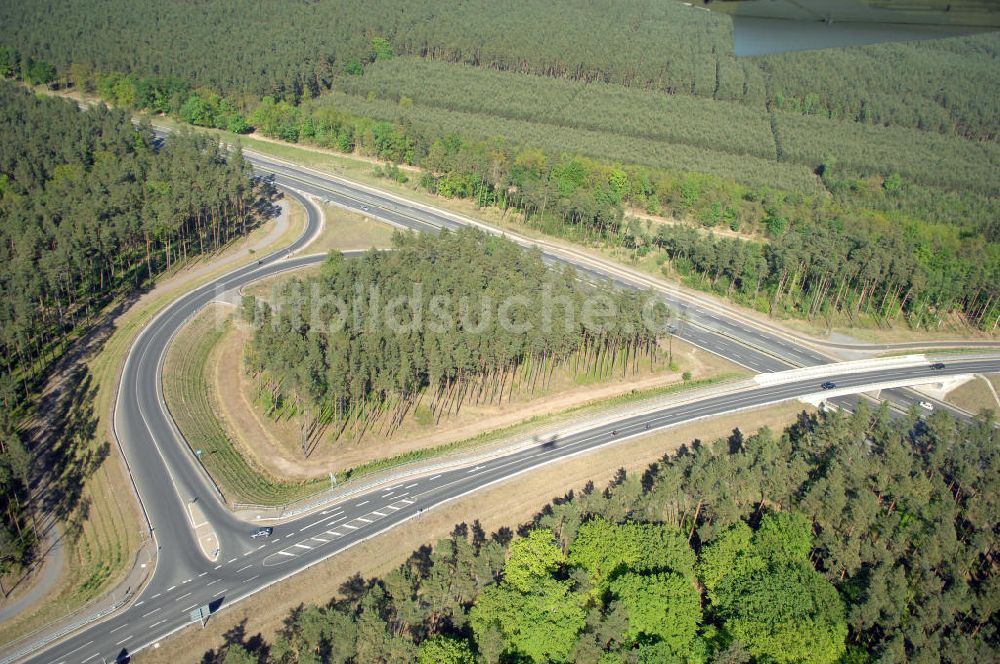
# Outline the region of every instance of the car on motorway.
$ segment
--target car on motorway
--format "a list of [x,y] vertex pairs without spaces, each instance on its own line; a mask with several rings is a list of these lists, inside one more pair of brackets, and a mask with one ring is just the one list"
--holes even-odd
[[833,389],[836,387],[835,383],[834,383],[830,381],[826,381],[821,384],[821,388],[825,390]]
[[251,534],[251,539],[268,538],[272,535],[273,531],[273,527],[259,527],[255,528]]
[[931,369],[936,370],[942,370],[945,368],[945,364],[940,362],[936,362],[931,365]]
[[933,404],[927,401],[920,401],[918,405],[923,409],[930,411],[934,410],[933,409]]

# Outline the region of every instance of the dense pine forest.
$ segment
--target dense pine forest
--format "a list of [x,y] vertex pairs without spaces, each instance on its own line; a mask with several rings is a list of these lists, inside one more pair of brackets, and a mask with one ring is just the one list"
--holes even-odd
[[892,419],[885,409],[873,413],[863,406],[855,413],[806,414],[780,435],[766,431],[709,442],[696,441],[634,475],[621,470],[604,491],[590,485],[553,501],[514,534],[506,528],[487,536],[478,522],[456,526],[451,537],[415,551],[403,565],[381,578],[354,578],[325,606],[301,606],[290,613],[277,635],[250,635],[240,625],[226,633],[226,645],[205,654],[202,662],[406,662],[462,664],[477,662],[661,663],[666,662],[993,662],[1000,643],[997,595],[997,538],[1000,477],[999,434],[989,418],[963,424],[945,415]]
[[[323,2],[161,4],[89,0],[67,7],[57,3],[0,4],[0,74],[96,94],[120,107],[172,114],[191,124],[300,142],[421,167],[429,171],[418,184],[435,193],[518,211],[540,229],[580,241],[634,248],[637,258],[657,250],[673,264],[653,230],[621,220],[630,209],[755,236],[752,260],[730,259],[737,251],[670,267],[692,275],[688,283],[735,297],[765,313],[848,322],[901,320],[914,327],[932,327],[958,313],[972,326],[994,333],[1000,323],[1000,223],[997,133],[997,35],[737,60],[731,56],[729,20],[665,1],[464,3],[443,13],[432,0],[366,4]],[[829,256],[848,257],[850,274],[842,276]],[[262,12],[282,20],[245,20]],[[768,268],[757,265],[756,254],[767,254]],[[391,167],[389,177],[406,178]]]
[[69,72],[69,65],[182,80],[243,102],[269,95],[295,102],[334,87],[338,74],[358,71],[386,51],[504,71],[734,101],[756,107],[768,101],[783,109],[878,124],[890,124],[990,140],[997,137],[996,100],[981,92],[1000,88],[996,36],[738,60],[731,56],[731,28],[728,18],[693,10],[674,1],[476,0],[449,5],[445,11],[437,0],[371,0],[364,2],[313,2],[248,0],[169,3],[120,0],[85,0],[70,4],[49,0],[26,3],[6,0],[0,4],[0,42]]
[[26,414],[53,365],[79,335],[101,319],[103,307],[114,298],[139,292],[153,277],[195,255],[213,251],[260,221],[261,189],[250,180],[248,167],[238,152],[229,156],[211,138],[181,133],[157,150],[149,127],[135,127],[127,113],[98,106],[82,111],[74,101],[38,96],[10,82],[0,81],[0,357],[0,483],[3,487],[2,511],[5,529],[0,530],[0,563],[4,567],[22,561],[34,540],[24,502],[29,480],[28,453],[14,428],[19,418]]
[[546,268],[538,252],[527,252],[511,241],[470,229],[436,236],[396,233],[391,252],[371,251],[354,260],[333,252],[316,278],[289,281],[271,298],[275,306],[248,296],[243,303],[243,317],[253,320],[254,334],[247,350],[248,370],[257,377],[266,410],[273,414],[292,412],[304,414],[304,452],[327,425],[334,424],[333,439],[346,433],[354,439],[370,428],[390,431],[418,406],[436,420],[467,402],[502,403],[517,386],[524,391],[544,388],[558,364],[569,364],[577,374],[596,375],[632,371],[640,364],[661,361],[656,337],[666,330],[668,311],[661,305],[649,306],[641,293],[581,286],[572,269]]

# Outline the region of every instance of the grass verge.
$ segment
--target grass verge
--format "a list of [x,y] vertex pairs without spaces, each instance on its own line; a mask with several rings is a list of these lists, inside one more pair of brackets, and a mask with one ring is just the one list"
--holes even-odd
[[202,463],[214,479],[228,501],[266,505],[278,505],[288,503],[316,493],[329,484],[326,480],[309,480],[297,483],[285,482],[270,476],[263,470],[250,462],[250,457],[238,448],[218,418],[218,409],[210,397],[208,383],[209,356],[231,322],[217,311],[223,305],[210,305],[188,322],[172,342],[167,354],[163,371],[163,393],[170,412],[190,447],[199,454]]

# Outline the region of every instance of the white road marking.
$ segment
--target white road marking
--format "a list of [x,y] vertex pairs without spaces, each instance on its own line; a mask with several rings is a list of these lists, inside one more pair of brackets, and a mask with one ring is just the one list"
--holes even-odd
[[355,506],[358,507],[368,504],[370,501],[366,500],[356,504]]
[[181,583],[184,584],[188,583],[192,581],[190,578],[186,580]]
[[356,520],[366,523],[372,523],[372,520],[364,518],[365,517],[358,517]]
[[293,557],[296,555],[287,551],[279,551],[279,554],[288,556]]
[[76,652],[93,643],[94,641],[92,640],[65,654],[69,655]]
[[175,585],[168,588],[166,592],[170,592],[174,590],[177,586]]
[[416,501],[412,500],[403,498],[402,501],[403,502],[407,504],[412,504]]
[[99,656],[101,654],[99,653],[94,653],[94,654],[89,657],[88,657],[81,661],[81,664],[83,664]]
[[192,593],[189,592],[175,599],[175,601],[179,601],[191,595]]
[[473,468],[470,470],[466,472],[468,473],[472,473],[476,471],[480,470],[484,468],[484,466],[480,466],[478,465]]
[[261,575],[255,575],[255,576],[248,579],[247,579],[245,583],[248,583],[257,579]]
[[430,478],[429,479],[428,481],[432,481],[440,477],[441,477],[441,473]]
[[163,607],[159,607],[147,613],[143,614],[142,618],[143,617],[148,617],[148,616],[161,610],[162,608]]
[[352,530],[356,530],[359,528],[350,525],[348,524],[344,524],[344,527]]
[[238,559],[235,557],[233,558],[226,563],[229,564],[234,562]]
[[409,489],[417,486],[419,484],[417,483],[413,483],[404,487],[405,489]]
[[135,605],[136,607],[141,605],[145,603],[144,599],[143,601],[137,602]]
[[293,546],[297,547],[302,548],[309,550],[313,548],[301,543],[297,543]]
[[119,630],[122,629],[128,625],[128,623],[125,623],[121,625],[110,630],[109,629],[109,634]]
[[204,572],[198,575],[199,578],[204,577],[207,573],[208,572]]
[[162,594],[163,593],[158,593],[151,597],[154,599],[160,597]]
[[219,582],[222,579],[215,579],[212,581],[205,585],[207,587]]
[[388,516],[378,511],[373,511],[372,514],[379,515],[377,516],[383,517]]
[[391,491],[387,493],[386,493],[381,496],[383,498],[391,496],[391,495],[395,492]]
[[162,620],[152,624],[150,627],[151,629],[157,626],[166,622],[166,619]]
[[300,533],[307,529],[323,523],[326,519],[321,519],[317,521],[306,526],[299,530]]
[[130,634],[129,636],[118,642],[117,641],[115,645],[119,646],[123,644],[133,637]]
[[182,614],[184,614],[197,607],[199,605],[197,604],[189,606],[183,609],[182,610]]
[[322,543],[327,543],[330,541],[329,540],[318,537],[313,537],[312,540],[314,540],[318,541]]
[[393,506],[394,505],[389,505],[385,507],[389,508],[387,509],[391,509],[394,511],[399,511],[401,508]]
[[236,571],[236,573],[241,573],[241,572],[251,568],[254,566],[251,563],[250,565],[246,565],[246,566]]
[[342,534],[336,531],[326,531],[326,534],[330,534],[337,537],[341,537],[343,535]]
[[246,557],[255,552],[251,550],[252,551],[245,552],[243,555],[243,557]]

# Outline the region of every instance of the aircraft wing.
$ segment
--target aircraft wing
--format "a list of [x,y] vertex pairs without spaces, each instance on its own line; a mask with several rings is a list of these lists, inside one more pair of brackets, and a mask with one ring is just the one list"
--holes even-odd
[[863,45],[886,42],[930,39],[1000,30],[1000,0],[696,0],[685,4],[732,15],[734,23],[734,51],[738,57],[792,51]]

